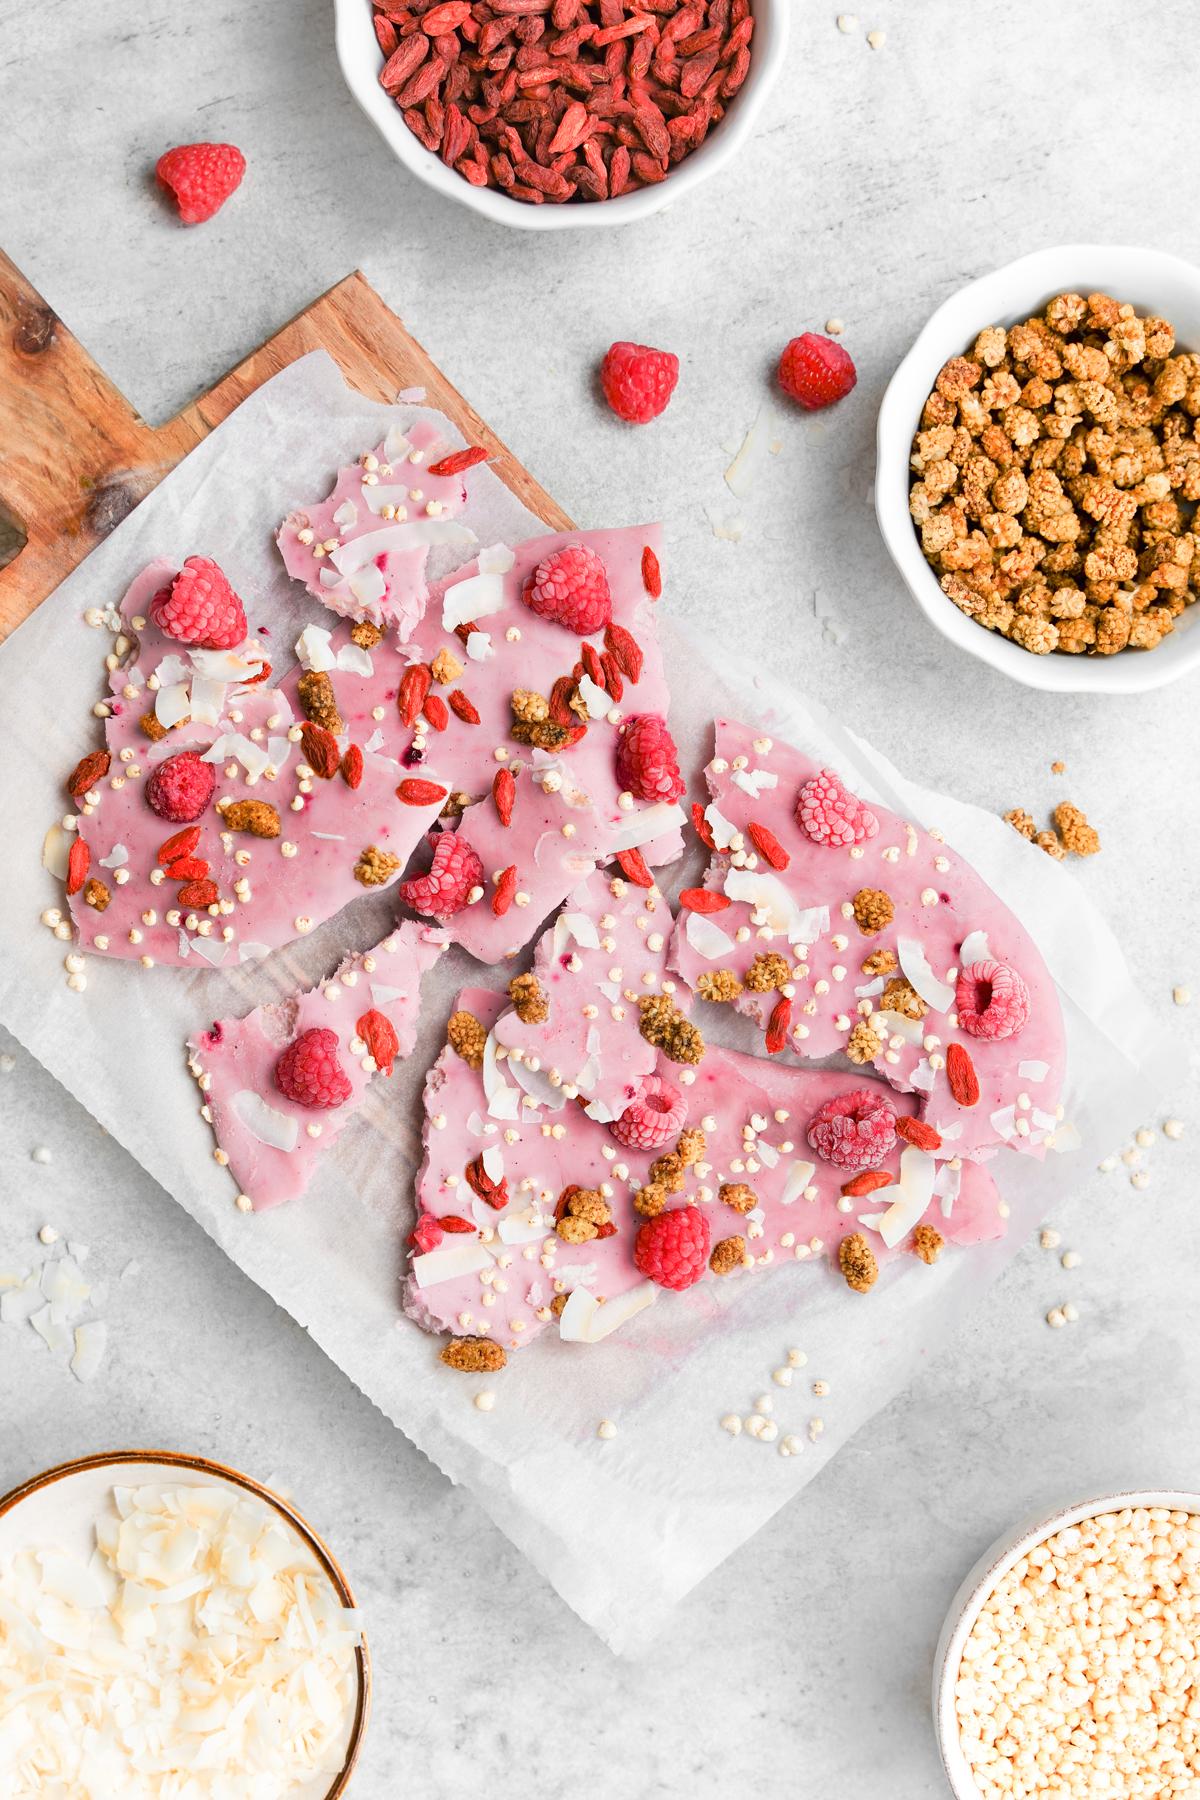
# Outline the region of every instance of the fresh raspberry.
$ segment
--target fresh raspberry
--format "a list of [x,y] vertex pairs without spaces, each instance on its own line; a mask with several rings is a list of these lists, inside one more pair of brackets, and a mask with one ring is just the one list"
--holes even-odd
[[610,622],[612,605],[606,568],[601,558],[589,545],[575,543],[565,546],[541,561],[522,591],[527,605],[541,617],[562,625],[582,637],[599,630]]
[[297,1104],[312,1108],[329,1109],[339,1107],[351,1097],[352,1085],[338,1059],[339,1041],[335,1031],[327,1027],[305,1030],[280,1054],[275,1067],[275,1084],[285,1096]]
[[620,786],[641,800],[675,803],[686,789],[679,768],[676,746],[663,717],[657,714],[630,715],[619,727],[616,751],[616,776]]
[[1006,1039],[1019,1033],[1028,1021],[1030,1006],[1029,992],[1021,975],[1013,967],[994,961],[980,961],[963,968],[957,978],[955,999],[960,1027],[974,1037],[986,1040]]
[[856,386],[857,374],[853,360],[840,345],[819,334],[805,333],[790,341],[781,355],[778,367],[778,379],[783,390],[805,410],[819,410],[844,398]]
[[240,150],[230,144],[198,143],[175,147],[164,153],[156,164],[156,177],[174,196],[181,219],[185,224],[202,223],[214,215],[240,184],[247,166]]
[[896,1138],[895,1115],[887,1099],[871,1088],[859,1088],[831,1099],[818,1108],[808,1125],[807,1142],[822,1158],[840,1168],[855,1170],[878,1165],[892,1148]]
[[188,558],[179,574],[153,596],[149,604],[149,616],[157,627],[167,635],[192,647],[211,649],[231,649],[241,644],[247,635],[247,620],[243,605],[220,568],[207,557],[193,556]]
[[637,1150],[656,1150],[677,1136],[686,1122],[687,1110],[685,1098],[680,1091],[657,1075],[651,1073],[640,1080],[626,1109],[610,1126],[611,1135],[624,1147]]
[[660,1286],[679,1291],[691,1286],[702,1277],[707,1266],[711,1236],[708,1218],[699,1208],[686,1206],[663,1212],[640,1227],[635,1241],[634,1260],[639,1272]]
[[441,921],[447,920],[466,907],[471,890],[484,884],[483,864],[473,848],[453,831],[442,831],[434,840],[432,864],[427,874],[401,883],[399,889],[400,896],[412,909]]
[[674,354],[626,341],[619,341],[612,345],[603,359],[600,376],[604,394],[612,410],[623,420],[630,423],[645,423],[660,415],[666,408],[678,380],[679,360]]
[[148,804],[159,817],[175,823],[188,823],[200,817],[210,804],[215,789],[216,777],[214,766],[202,760],[196,752],[188,751],[171,756],[153,768],[146,782],[145,795]]
[[873,838],[879,831],[879,819],[868,806],[844,787],[835,772],[824,768],[801,789],[795,813],[796,821],[813,842],[830,847],[845,848]]

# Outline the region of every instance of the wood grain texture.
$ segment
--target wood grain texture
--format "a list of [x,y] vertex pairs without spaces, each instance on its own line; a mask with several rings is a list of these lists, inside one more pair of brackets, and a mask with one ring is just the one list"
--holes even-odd
[[568,529],[571,521],[450,383],[358,271],[345,277],[178,415],[157,429],[145,423],[6,256],[0,251],[0,503],[25,531],[26,545],[0,573],[0,640],[15,628],[185,455],[263,383],[307,352],[324,348],[352,387],[371,399],[388,402],[404,387],[424,386],[429,403],[451,418],[467,440],[490,448],[493,469],[523,503],[552,529]]

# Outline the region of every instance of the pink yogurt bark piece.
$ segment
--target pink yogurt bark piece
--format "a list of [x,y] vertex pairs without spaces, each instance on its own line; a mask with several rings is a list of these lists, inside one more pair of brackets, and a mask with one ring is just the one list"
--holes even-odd
[[[160,559],[138,575],[121,602],[120,617],[131,649],[110,677],[104,742],[112,760],[107,774],[78,803],[78,838],[87,846],[90,876],[103,882],[109,897],[102,911],[89,902],[86,884],[68,900],[80,948],[161,967],[254,960],[312,930],[365,891],[363,854],[372,847],[389,861],[374,860],[372,886],[396,880],[414,847],[442,809],[448,789],[431,766],[418,772],[434,779],[427,798],[414,805],[398,800],[397,788],[408,771],[361,741],[362,775],[356,787],[339,775],[319,779],[304,760],[304,714],[299,698],[300,667],[275,686],[262,679],[268,653],[252,625],[245,645],[234,651],[195,650],[168,637],[147,617],[150,599],[177,571]],[[212,799],[193,821],[164,818],[148,803],[148,784],[159,765],[185,752],[195,753],[216,772]],[[162,846],[191,825],[199,831],[188,861],[208,868],[201,878],[215,885],[216,899],[200,904],[159,860]],[[230,830],[222,810],[240,802],[261,802],[275,814],[276,835],[263,837],[244,824]],[[375,674],[372,654],[349,644],[351,669],[337,671],[349,698]],[[71,839],[56,826],[48,837],[44,860],[63,877]],[[166,734],[151,742],[140,721],[152,713]],[[344,730],[336,738],[339,758],[353,740]],[[390,683],[395,692],[397,652],[391,651]]]
[[329,609],[348,618],[394,627],[404,640],[421,617],[427,597],[426,565],[431,547],[463,552],[477,542],[473,530],[457,521],[466,504],[468,474],[434,476],[428,468],[450,449],[437,423],[421,419],[404,431],[394,430],[375,449],[341,470],[327,499],[292,510],[277,532],[277,543],[287,572]]
[[[390,637],[367,652],[351,643],[349,626],[305,629],[297,649],[308,668],[327,670],[350,739],[394,760],[409,778],[433,775],[461,800],[461,816],[444,824],[477,854],[484,874],[474,898],[459,894],[453,915],[438,914],[453,940],[484,962],[495,963],[523,948],[545,919],[594,867],[635,846],[650,866],[680,854],[682,810],[675,802],[637,799],[621,786],[616,770],[617,725],[632,713],[666,718],[669,696],[653,611],[642,577],[642,549],[659,545],[656,527],[620,531],[552,534],[516,546],[494,545],[432,592],[426,615],[400,650]],[[621,704],[584,677],[588,722],[570,712],[579,740],[554,752],[514,739],[514,693],[538,696],[548,705],[556,682],[570,681],[586,646],[598,658],[607,653],[604,629],[582,636],[527,606],[521,590],[543,560],[569,546],[584,546],[602,560],[611,596],[611,625],[632,638],[643,655],[637,681],[624,680]],[[401,703],[404,676],[429,690],[408,725]],[[512,777],[512,811],[507,826],[494,790],[497,775]],[[499,881],[508,869],[510,894]],[[359,662],[372,673],[359,677]]]
[[[1054,983],[1029,932],[944,839],[859,798],[797,750],[731,720],[716,721],[714,757],[705,771],[712,800],[705,816],[717,847],[704,886],[729,902],[721,911],[685,915],[674,937],[673,966],[693,988],[719,969],[744,978],[756,957],[779,953],[791,964],[791,1017],[786,1048],[800,1057],[817,1059],[848,1050],[899,1090],[920,1095],[922,1117],[942,1136],[944,1156],[987,1157],[1003,1145],[1041,1158],[1059,1133],[1065,1061],[1064,1024]],[[953,1044],[968,1058],[978,1080],[979,1099],[964,1105],[950,1087],[946,1053]],[[764,1026],[781,995],[775,990],[739,994],[738,1009]],[[992,1036],[970,1029],[994,999],[984,1032],[998,1026],[1009,1035]],[[881,956],[892,964],[880,974],[863,964]],[[1002,1017],[1002,993],[1021,996]]]
[[[917,1224],[933,1225],[943,1240],[965,1246],[1004,1234],[999,1198],[987,1169],[957,1158],[936,1158],[909,1144],[889,1125],[887,1148],[872,1165],[892,1178],[888,1186],[847,1203],[842,1191],[853,1173],[824,1159],[807,1141],[817,1109],[865,1086],[893,1117],[912,1117],[917,1106],[871,1076],[804,1070],[708,1046],[697,1065],[682,1065],[646,1045],[639,1033],[637,995],[672,992],[662,961],[657,917],[639,912],[637,901],[598,890],[594,880],[570,905],[593,905],[599,944],[553,929],[540,944],[535,966],[549,1017],[526,1024],[502,994],[466,989],[456,1003],[487,1035],[481,1068],[447,1045],[426,1081],[425,1159],[417,1184],[418,1221],[403,1306],[427,1330],[491,1339],[507,1351],[520,1348],[548,1327],[570,1341],[599,1342],[651,1304],[680,1298],[639,1272],[634,1249],[641,1223],[633,1196],[652,1179],[652,1164],[675,1144],[630,1149],[610,1130],[610,1105],[583,1105],[590,1093],[625,1094],[635,1107],[646,1074],[654,1076],[704,1144],[666,1204],[700,1208],[712,1246],[735,1237],[744,1241],[733,1275],[802,1260],[836,1264],[839,1242],[853,1230],[866,1233],[879,1262],[911,1253]],[[599,1193],[612,1217],[589,1242],[568,1243],[555,1230],[555,1212],[572,1186]],[[728,1278],[706,1269],[698,1285]]]
[[[403,1059],[411,1053],[417,1032],[420,978],[439,959],[445,944],[437,932],[410,922],[398,928],[372,950],[346,959],[331,977],[312,990],[254,1010],[242,1019],[219,1021],[189,1040],[189,1065],[202,1090],[218,1146],[240,1191],[255,1210],[265,1210],[303,1195],[319,1161],[357,1111],[371,1082],[383,1078],[370,1047]],[[332,1031],[337,1046],[323,1046],[345,1078],[347,1097],[336,1106],[318,1107],[297,1103],[280,1089],[275,1075],[282,1053],[307,1031]]]
[[[443,646],[451,647],[466,665],[459,684],[481,719],[477,726],[452,720],[439,749],[439,767],[448,770],[456,787],[472,796],[457,829],[479,855],[488,878],[484,897],[446,922],[452,939],[482,961],[494,963],[522,947],[543,920],[590,870],[635,847],[651,868],[680,855],[683,812],[676,802],[635,798],[618,779],[616,757],[619,724],[632,715],[668,716],[669,692],[650,599],[642,578],[643,549],[661,547],[657,526],[621,530],[554,534],[522,543],[512,550],[497,546],[433,590],[427,615],[414,640],[427,661]],[[621,677],[619,702],[584,675],[579,685],[587,710],[586,732],[570,747],[552,751],[514,741],[513,694],[519,690],[549,699],[558,680],[569,678],[588,651],[598,658],[606,652],[606,630],[581,635],[533,611],[521,596],[534,571],[557,552],[577,545],[594,552],[604,567],[611,596],[611,626],[633,638],[643,657],[637,681]],[[516,778],[511,823],[505,827],[491,791],[501,767]],[[499,916],[493,908],[497,875],[514,869],[514,900]],[[465,645],[454,636],[456,627],[465,632]]]

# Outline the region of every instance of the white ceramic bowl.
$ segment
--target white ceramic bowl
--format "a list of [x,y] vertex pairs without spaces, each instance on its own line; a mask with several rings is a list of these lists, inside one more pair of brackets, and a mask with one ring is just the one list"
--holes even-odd
[[[291,1503],[243,1473],[202,1457],[168,1451],[121,1450],[82,1457],[44,1471],[0,1497],[0,1561],[33,1544],[52,1543],[83,1559],[94,1549],[94,1520],[109,1501],[113,1485],[177,1484],[183,1476],[190,1484],[216,1486],[252,1495],[272,1508],[314,1561],[344,1606],[356,1604],[348,1582],[329,1548]],[[332,1782],[316,1777],[294,1792],[294,1800],[338,1800],[346,1793],[360,1753],[370,1709],[372,1669],[365,1635],[356,1653],[357,1700],[346,1720],[342,1766]]]
[[343,76],[355,100],[408,170],[430,187],[498,223],[534,231],[611,226],[645,218],[685,195],[728,163],[748,139],[764,101],[784,59],[792,0],[752,0],[755,28],[748,76],[725,116],[693,153],[672,169],[664,181],[602,202],[534,205],[510,198],[499,189],[474,187],[422,145],[405,124],[399,109],[378,83],[382,57],[373,31],[371,0],[336,0],[336,49]]
[[979,330],[990,324],[1010,325],[1027,319],[1059,292],[1106,292],[1146,313],[1164,316],[1174,324],[1181,348],[1200,348],[1200,269],[1163,252],[1129,247],[1067,246],[1033,253],[967,285],[944,303],[933,315],[894,374],[880,408],[877,433],[876,512],[884,540],[915,599],[932,624],[953,643],[1027,686],[1057,692],[1135,693],[1164,686],[1200,666],[1199,603],[1176,622],[1176,630],[1152,651],[1126,651],[1105,657],[1063,654],[1035,655],[968,618],[941,591],[937,576],[925,559],[908,510],[909,454],[923,405],[945,360],[968,350]]
[[980,1793],[960,1745],[955,1706],[955,1689],[964,1646],[989,1595],[1013,1566],[1046,1537],[1088,1518],[1136,1507],[1164,1508],[1200,1514],[1200,1494],[1174,1491],[1149,1490],[1113,1493],[1073,1504],[1031,1521],[1026,1520],[996,1541],[971,1569],[953,1599],[939,1638],[935,1659],[932,1696],[935,1727],[945,1774],[955,1800],[980,1800]]

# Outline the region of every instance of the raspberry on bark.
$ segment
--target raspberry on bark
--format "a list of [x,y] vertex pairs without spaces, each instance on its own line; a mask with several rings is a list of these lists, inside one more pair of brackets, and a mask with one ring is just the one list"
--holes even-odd
[[215,769],[194,751],[180,753],[155,766],[147,780],[144,792],[147,803],[160,818],[176,823],[189,823],[200,817],[212,801],[216,783]]
[[433,858],[428,874],[400,883],[399,892],[405,902],[416,911],[442,921],[448,920],[468,904],[472,891],[483,886],[484,874],[482,862],[473,848],[453,831],[443,831],[434,839]]
[[616,775],[621,787],[642,801],[675,803],[686,790],[679,768],[676,746],[664,718],[657,714],[632,715],[623,722],[619,730],[616,753]]
[[870,808],[844,786],[834,771],[824,768],[802,787],[794,817],[811,841],[829,847],[844,848],[875,838],[879,829],[879,820]]
[[639,1229],[634,1248],[634,1259],[639,1272],[658,1285],[676,1291],[686,1289],[701,1279],[707,1267],[711,1237],[709,1222],[705,1214],[697,1207],[684,1206],[660,1214],[646,1221]]
[[678,1136],[686,1121],[687,1111],[686,1101],[681,1091],[654,1073],[641,1079],[626,1109],[610,1126],[611,1136],[624,1147],[645,1151],[657,1150]]
[[351,1096],[352,1086],[338,1059],[339,1042],[337,1033],[329,1028],[311,1028],[301,1034],[280,1054],[275,1071],[276,1085],[285,1096],[297,1104],[316,1109],[333,1109],[345,1103]]
[[546,557],[538,564],[522,595],[526,604],[541,617],[559,624],[581,636],[589,635],[604,628],[611,621],[612,603],[606,568],[599,555],[590,546],[576,543],[568,545]]
[[166,635],[193,648],[216,649],[234,649],[245,641],[248,627],[243,603],[218,565],[207,557],[191,556],[186,559],[180,572],[151,598],[148,611],[153,623]]
[[807,1142],[823,1159],[840,1168],[856,1170],[877,1166],[888,1154],[896,1141],[895,1114],[886,1096],[874,1089],[862,1088],[852,1090],[826,1102],[812,1115],[807,1132]]

